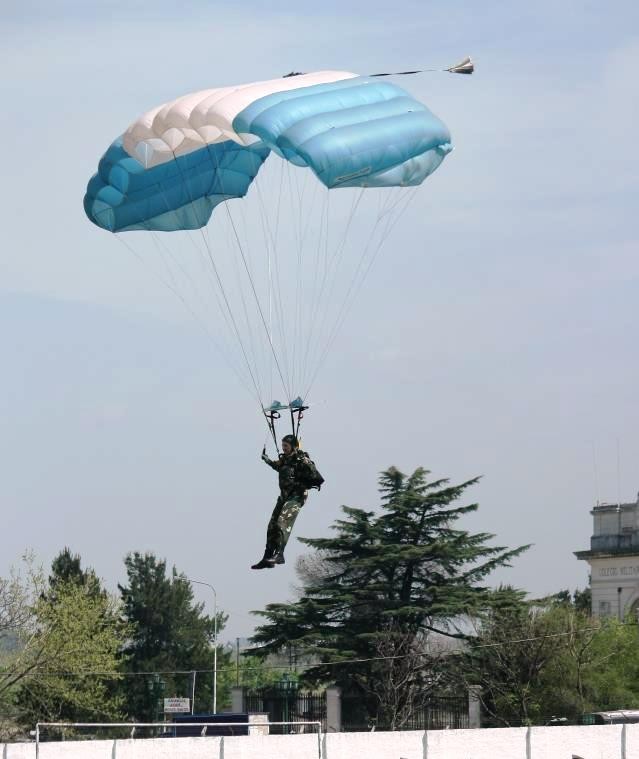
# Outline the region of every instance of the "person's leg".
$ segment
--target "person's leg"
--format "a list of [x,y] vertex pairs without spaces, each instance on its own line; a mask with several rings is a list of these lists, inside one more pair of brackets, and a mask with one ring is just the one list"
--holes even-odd
[[267,529],[266,551],[270,558],[280,551],[282,540],[282,534],[280,526],[280,520],[282,511],[286,504],[284,498],[280,495],[277,500],[276,504],[271,516]]
[[252,565],[252,569],[272,568],[274,565],[273,557],[279,552],[280,538],[280,530],[278,526],[278,520],[285,500],[280,496],[278,498],[267,527],[267,534],[266,545],[263,557],[257,564]]
[[277,530],[277,550],[274,556],[275,563],[284,563],[284,551],[293,529],[294,524],[298,515],[306,500],[306,494],[291,496],[283,503],[279,511],[276,522]]

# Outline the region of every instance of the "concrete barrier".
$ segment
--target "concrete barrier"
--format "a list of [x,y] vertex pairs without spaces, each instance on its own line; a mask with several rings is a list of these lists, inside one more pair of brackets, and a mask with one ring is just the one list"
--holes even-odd
[[491,729],[429,731],[426,737],[426,750],[424,756],[428,759],[496,759],[500,757],[511,759],[527,759],[527,728]]
[[397,732],[375,732],[353,733],[327,734],[324,744],[323,759],[422,759],[425,755],[425,747],[426,733],[422,731],[399,731]]
[[[322,759],[639,759],[639,725],[610,725],[606,726],[518,728],[358,733],[333,733],[323,735],[321,743]],[[40,744],[40,759],[320,759],[317,734],[291,735],[108,740],[51,742]],[[35,759],[35,746],[32,742],[0,745],[0,759]]]
[[628,759],[622,753],[622,734],[625,726],[619,725],[609,725],[605,726],[571,727],[542,727],[530,729],[530,756],[536,759],[570,759],[575,756],[585,759]]

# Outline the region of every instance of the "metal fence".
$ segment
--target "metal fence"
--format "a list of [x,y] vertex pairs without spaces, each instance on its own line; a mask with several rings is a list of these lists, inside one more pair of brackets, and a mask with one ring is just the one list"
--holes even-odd
[[[469,727],[468,695],[461,696],[433,696],[424,704],[414,709],[412,713],[398,725],[398,729],[410,730],[460,729]],[[374,717],[374,706],[366,703],[362,696],[356,695],[342,695],[342,730],[347,731],[389,730],[390,726],[381,718]]]
[[[246,692],[244,699],[244,710],[250,713],[268,713],[270,722],[317,722],[321,724],[322,730],[326,730],[326,696],[324,692],[319,693],[307,691],[285,690],[278,688],[265,688]],[[309,730],[296,728],[290,729],[283,725],[271,728],[271,733],[306,732]]]

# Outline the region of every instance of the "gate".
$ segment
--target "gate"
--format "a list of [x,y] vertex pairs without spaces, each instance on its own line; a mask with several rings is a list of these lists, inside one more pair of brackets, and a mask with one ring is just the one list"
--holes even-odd
[[[415,709],[406,721],[402,723],[399,729],[410,730],[460,729],[469,727],[468,696],[433,696],[423,705]],[[366,703],[366,699],[362,695],[346,694],[342,696],[342,730],[349,731],[389,730],[389,726],[375,716],[376,703]]]
[[[285,687],[277,687],[265,688],[246,692],[244,698],[244,709],[250,713],[267,713],[269,717],[269,722],[321,722],[322,731],[326,731],[326,698],[325,693],[299,691],[295,688]],[[305,726],[295,727],[283,725],[272,725],[269,731],[273,734],[283,734],[289,732],[315,732],[312,727]],[[288,687],[294,683],[287,683]]]

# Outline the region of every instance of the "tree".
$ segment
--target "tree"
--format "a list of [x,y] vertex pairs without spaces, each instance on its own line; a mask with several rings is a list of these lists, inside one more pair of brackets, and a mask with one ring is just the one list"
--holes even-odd
[[[208,674],[196,676],[196,703],[203,709],[210,709],[212,698],[214,619],[203,613],[203,604],[194,603],[192,587],[186,575],[178,574],[175,566],[167,577],[166,561],[158,560],[151,552],[143,555],[137,552],[126,556],[125,563],[129,584],[120,587],[124,618],[131,627],[131,635],[124,648],[127,673],[125,694],[127,714],[139,721],[154,721],[159,717],[158,702],[164,696],[191,696],[193,671],[208,670]],[[232,674],[226,671],[218,676],[218,703],[225,703]],[[231,656],[219,646],[218,651],[218,669],[228,670]],[[217,629],[218,633],[223,629],[227,616],[218,611]]]
[[83,571],[81,564],[81,558],[79,554],[72,554],[70,548],[66,547],[52,560],[51,574],[49,578],[49,595],[54,595],[59,585],[73,584],[86,589],[88,593],[95,596],[106,595],[106,591],[102,589],[100,581],[92,567]]
[[553,670],[562,675],[556,680],[565,682],[567,661],[561,654],[566,652],[566,641],[564,637],[567,606],[562,600],[546,599],[539,601],[528,601],[523,591],[507,586],[494,591],[486,608],[474,620],[476,634],[460,658],[462,676],[467,684],[479,685],[481,689],[479,696],[485,716],[490,724],[512,726],[543,723],[544,718],[564,711],[565,691],[561,697],[554,693],[552,704],[548,697],[549,689],[544,679]]
[[[321,557],[317,563],[310,562],[302,579],[300,598],[292,603],[271,604],[258,613],[267,620],[252,637],[263,657],[290,643],[331,664],[316,663],[303,674],[306,682],[336,682],[347,692],[358,692],[366,703],[369,718],[377,718],[379,724],[397,726],[397,710],[386,697],[383,705],[374,694],[388,690],[389,666],[380,663],[379,651],[384,650],[384,657],[420,653],[431,633],[464,638],[464,634],[454,628],[454,621],[482,607],[489,595],[483,581],[496,568],[506,565],[528,547],[523,546],[513,550],[487,545],[493,536],[487,533],[472,534],[456,526],[459,519],[478,508],[477,504],[455,505],[477,478],[451,486],[446,479],[428,481],[428,472],[420,467],[409,477],[393,467],[382,473],[379,481],[382,498],[381,513],[343,506],[345,516],[333,525],[333,537],[301,540]],[[396,681],[398,693],[394,701],[405,709],[419,677],[421,684],[435,681],[432,658],[417,656],[414,661],[420,675]]]
[[629,615],[623,622],[613,618],[608,618],[601,621],[601,628],[593,638],[591,657],[583,677],[584,681],[584,691],[585,711],[595,711],[638,708],[639,704],[639,629],[636,619]]
[[45,586],[45,580],[41,570],[35,567],[32,555],[24,554],[21,569],[12,568],[9,577],[0,578],[0,710],[2,717],[0,724],[0,739],[12,739],[19,731],[16,720],[15,696],[21,681],[46,661],[45,652],[36,637],[37,626],[34,608]]
[[243,653],[237,669],[237,680],[238,684],[250,690],[258,689],[272,686],[280,680],[282,670],[278,668],[270,667],[260,658],[247,653]]
[[[56,576],[47,583],[41,569],[35,567],[31,556],[25,556],[21,571],[13,570],[9,578],[0,579],[0,700],[4,714],[11,716],[3,731],[7,737],[12,737],[17,726],[31,727],[38,720],[66,720],[112,718],[119,716],[117,700],[113,692],[113,679],[118,677],[118,651],[122,642],[122,633],[114,601],[104,591],[96,592],[97,578],[89,584],[83,584]],[[101,676],[77,674],[96,672],[105,673]]]
[[509,726],[547,723],[554,716],[578,722],[584,713],[610,709],[634,708],[639,702],[639,628],[634,620],[594,619],[581,608],[584,593],[563,591],[545,599],[529,600],[522,591],[506,587],[495,592],[489,610],[476,619],[476,636],[458,660],[465,683],[481,685],[480,699],[488,723]]
[[55,584],[55,592],[44,593],[35,604],[36,629],[34,643],[41,656],[37,657],[38,667],[21,680],[16,699],[20,723],[30,727],[38,721],[79,721],[116,720],[122,717],[120,697],[113,687],[119,676],[120,663],[119,652],[126,631],[119,620],[117,602],[105,593],[95,594],[91,585],[82,585],[72,580],[58,580]]

